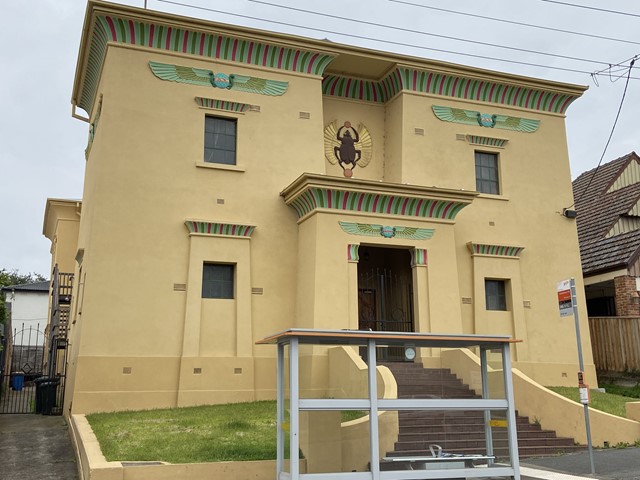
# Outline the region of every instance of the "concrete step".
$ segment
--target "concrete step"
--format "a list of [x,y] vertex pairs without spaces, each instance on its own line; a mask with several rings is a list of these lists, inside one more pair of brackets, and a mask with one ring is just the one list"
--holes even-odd
[[[461,438],[480,437],[484,439],[485,433],[483,425],[478,425],[474,424],[470,425],[443,426],[440,430],[430,429],[426,432],[422,427],[404,427],[399,435],[398,441],[415,441],[426,438]],[[546,430],[522,430],[518,429],[518,439],[545,438],[557,438],[556,431]],[[506,430],[496,431],[495,428],[492,432],[493,438],[506,438],[507,433]]]
[[[440,445],[447,452],[457,453],[463,449],[474,449],[485,448],[486,442],[484,437],[481,438],[463,437],[455,439],[448,438],[441,437],[426,438],[422,440],[410,441],[399,441],[394,443],[394,451],[419,450],[429,450],[429,445],[434,444]],[[518,439],[518,444],[519,448],[551,447],[555,448],[574,447],[573,439],[559,437],[551,438]],[[499,439],[493,438],[493,449],[502,448],[506,449],[508,446],[507,438]]]
[[[449,453],[484,454],[486,449],[484,425],[484,413],[476,411],[399,411],[400,433],[393,452],[389,452],[388,456],[403,455],[430,456],[429,444],[439,444]],[[481,398],[447,369],[424,369],[421,364],[403,362],[385,364],[392,371],[398,385],[398,398]],[[555,432],[541,429],[539,425],[531,424],[528,417],[520,416],[516,413],[516,423],[518,435],[519,453],[520,457],[555,455],[559,453],[577,451],[586,447],[574,445],[574,439],[556,436]],[[499,456],[508,457],[507,429],[492,428],[494,453]]]
[[[541,446],[529,447],[519,446],[519,458],[549,456],[556,456],[563,453],[570,453],[580,451],[586,449],[586,446],[576,445],[571,446],[564,446],[560,447],[552,446]],[[387,456],[401,457],[404,456],[431,456],[431,451],[427,448],[426,450],[422,449],[418,450],[407,450],[388,452]],[[470,455],[486,455],[486,450],[484,446],[476,448],[472,447],[466,448],[462,448],[456,451],[451,451],[447,450],[448,453],[454,453]],[[509,453],[507,448],[494,448],[493,454],[499,459],[509,457]]]

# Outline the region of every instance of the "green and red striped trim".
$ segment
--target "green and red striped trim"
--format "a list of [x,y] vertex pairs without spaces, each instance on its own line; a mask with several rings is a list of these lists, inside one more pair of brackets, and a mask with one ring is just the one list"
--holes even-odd
[[466,135],[466,139],[469,144],[477,145],[488,146],[499,148],[503,148],[509,140],[496,138],[474,135]]
[[322,75],[326,66],[336,57],[331,54],[292,48],[180,28],[157,23],[149,23],[108,15],[99,15],[96,19],[93,31],[82,93],[77,105],[89,112],[94,100],[100,73],[105,55],[107,42],[114,42],[194,55],[207,58],[219,59],[313,75]]
[[410,250],[411,260],[411,266],[426,266],[428,261],[428,254],[426,249],[416,249],[418,248]]
[[408,217],[433,218],[447,220],[454,220],[456,215],[469,203],[454,201],[412,197],[401,195],[390,195],[349,191],[316,187],[312,187],[304,191],[290,203],[300,218],[317,209],[324,209],[384,214]]
[[411,91],[467,100],[471,100],[548,112],[564,114],[569,105],[580,96],[507,84],[415,69],[398,67],[380,81],[364,80],[327,74],[323,80],[323,95],[334,96],[378,103],[385,103],[401,90]]
[[238,237],[251,237],[252,234],[256,227],[247,225],[232,224],[192,220],[188,220],[184,222],[191,234],[218,235]]
[[221,100],[201,97],[195,97],[195,102],[202,108],[210,109],[223,110],[238,113],[243,113],[250,109],[250,105],[248,104]]
[[432,72],[406,68],[400,68],[404,89],[420,92],[469,100],[473,100],[556,113],[564,113],[568,107],[577,97],[576,95],[563,94],[558,92],[538,90],[521,86],[510,85]]
[[472,242],[468,242],[468,246],[473,255],[485,255],[518,258],[525,247],[499,245],[481,244]]
[[332,75],[328,75],[323,78],[322,87],[323,94],[329,96],[337,96],[347,98],[369,101],[377,103],[386,103],[391,97],[390,92],[387,85],[382,82]]

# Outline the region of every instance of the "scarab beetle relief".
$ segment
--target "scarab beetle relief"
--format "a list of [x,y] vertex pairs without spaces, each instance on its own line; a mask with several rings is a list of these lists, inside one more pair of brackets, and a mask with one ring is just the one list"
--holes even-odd
[[345,121],[342,126],[337,127],[337,121],[334,121],[325,127],[324,135],[325,141],[325,157],[332,165],[339,164],[343,171],[344,176],[349,178],[353,176],[353,170],[356,166],[365,167],[369,164],[372,154],[372,141],[368,129],[361,123],[356,130],[349,121]]

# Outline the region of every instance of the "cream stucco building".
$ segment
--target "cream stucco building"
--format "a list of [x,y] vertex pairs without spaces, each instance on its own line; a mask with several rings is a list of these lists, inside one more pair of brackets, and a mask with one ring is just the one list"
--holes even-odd
[[[564,119],[568,106],[584,92],[582,87],[249,29],[90,0],[83,31],[73,92],[73,105],[87,113],[90,129],[81,216],[76,203],[53,202],[45,220],[45,232],[56,244],[59,260],[76,273],[69,331],[70,349],[65,411],[80,412],[175,406],[274,398],[275,391],[275,352],[254,342],[270,334],[289,328],[401,330],[421,332],[506,334],[522,340],[513,350],[513,365],[544,385],[574,385],[578,357],[573,320],[559,318],[556,283],[574,276],[582,288],[576,222],[561,215],[562,207],[573,204]],[[583,301],[580,307],[588,379],[596,383]],[[57,224],[51,215],[67,215],[78,229],[77,237],[56,235]],[[309,373],[321,385],[327,370],[320,359]],[[419,351],[424,364],[438,364],[439,351]]]

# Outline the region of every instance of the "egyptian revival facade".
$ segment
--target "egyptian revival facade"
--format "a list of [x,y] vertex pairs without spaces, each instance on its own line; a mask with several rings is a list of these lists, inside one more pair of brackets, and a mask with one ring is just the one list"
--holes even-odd
[[[74,115],[88,123],[83,203],[52,200],[45,219],[45,233],[55,244],[58,263],[75,276],[68,328],[69,346],[65,413],[181,406],[275,398],[276,351],[254,342],[287,328],[387,330],[391,331],[507,335],[521,340],[512,350],[513,366],[543,385],[574,385],[578,363],[574,320],[559,317],[557,282],[575,276],[580,292],[583,288],[575,220],[562,215],[563,208],[573,203],[564,118],[570,104],[584,93],[583,87],[216,23],[90,0],[85,18],[72,97]],[[587,379],[596,384],[584,300],[578,299]],[[302,375],[320,387],[330,374],[321,350]],[[416,355],[426,366],[439,364],[440,349],[420,349]],[[57,234],[58,225],[76,231],[57,217],[76,223],[77,237]],[[383,360],[402,361],[403,356],[391,350]]]

